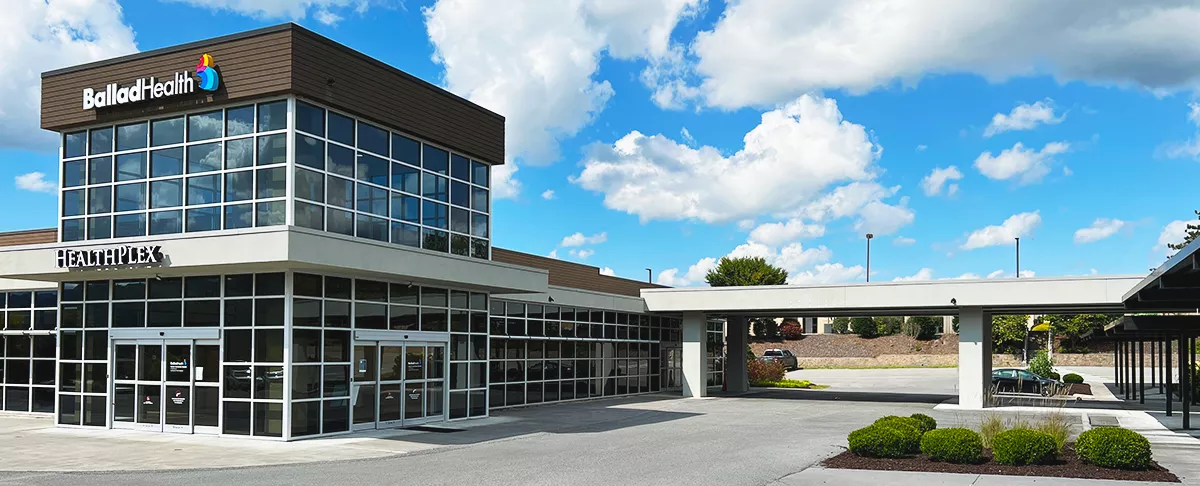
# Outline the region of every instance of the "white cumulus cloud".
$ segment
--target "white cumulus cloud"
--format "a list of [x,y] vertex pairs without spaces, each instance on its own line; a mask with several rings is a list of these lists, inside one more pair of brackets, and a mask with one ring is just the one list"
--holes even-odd
[[563,239],[559,246],[562,247],[578,247],[586,245],[593,245],[603,243],[607,241],[607,233],[605,232],[598,233],[591,236],[585,236],[582,232],[578,232],[563,238]]
[[550,189],[546,189],[541,195],[542,198],[546,200],[553,200],[555,197],[555,191]]
[[4,59],[5,75],[0,78],[0,147],[52,152],[58,144],[55,134],[40,129],[40,73],[51,70],[137,52],[133,29],[124,22],[122,7],[114,0],[18,0],[4,3],[4,11],[0,18],[0,32],[4,32],[0,47],[0,58]]
[[800,220],[794,219],[786,222],[769,223],[760,225],[752,230],[749,236],[749,240],[767,245],[774,246],[799,239],[816,238],[824,235],[825,226],[818,224],[807,224]]
[[260,19],[286,19],[296,21],[304,19],[310,14],[319,22],[332,26],[344,18],[334,10],[350,10],[363,14],[372,3],[385,4],[394,2],[375,0],[169,0],[174,2],[190,4],[194,6],[227,11]]
[[910,246],[916,243],[916,240],[913,238],[902,236],[897,236],[893,241],[893,245],[898,246]]
[[1053,100],[1047,99],[1030,104],[1023,104],[1016,107],[1008,114],[998,113],[994,115],[991,122],[984,131],[984,136],[989,137],[1006,131],[1029,130],[1040,124],[1057,124],[1065,119],[1065,115],[1056,118]]
[[991,179],[1000,180],[1017,179],[1018,184],[1024,185],[1040,182],[1044,176],[1050,172],[1050,167],[1054,160],[1054,156],[1064,153],[1069,149],[1069,144],[1065,142],[1053,142],[1046,144],[1040,151],[1025,147],[1022,143],[1018,142],[1012,148],[1003,150],[999,155],[993,156],[991,152],[984,152],[974,162],[975,167],[985,176]]
[[684,287],[703,283],[708,272],[717,266],[717,258],[707,257],[699,260],[697,263],[690,266],[683,275],[679,275],[680,270],[676,268],[671,268],[660,272],[656,280],[657,284],[675,287]]
[[580,260],[585,260],[591,256],[596,252],[591,249],[577,249],[573,248],[569,250],[569,254],[574,257],[578,258]]
[[54,193],[57,189],[57,183],[46,180],[46,174],[42,172],[32,172],[24,174],[15,177],[15,184],[18,189],[34,192]]
[[1187,224],[1197,224],[1190,221],[1180,220],[1176,220],[1167,224],[1159,235],[1155,249],[1156,252],[1161,252],[1165,255],[1169,256],[1174,254],[1178,251],[1168,247],[1169,244],[1178,244],[1183,242],[1187,234]]
[[1015,214],[1005,220],[1002,224],[988,226],[974,231],[967,237],[967,241],[960,248],[968,250],[992,246],[1015,244],[1014,238],[1028,236],[1041,222],[1041,217],[1038,211]]
[[519,168],[515,162],[510,161],[502,165],[493,165],[491,171],[491,195],[492,199],[514,199],[518,197],[522,188],[521,182],[514,177]]
[[840,263],[817,264],[813,269],[793,274],[789,278],[788,283],[794,285],[817,284],[825,284],[840,283],[863,278],[865,275],[864,267],[857,265],[848,267]]
[[1179,0],[1016,0],[999,3],[952,0],[901,1],[893,0],[786,1],[772,0],[743,0],[729,3],[715,27],[699,33],[691,47],[700,94],[706,104],[726,108],[771,105],[814,90],[842,88],[854,94],[896,86],[914,86],[926,75],[972,73],[994,82],[1022,76],[1050,75],[1062,82],[1078,79],[1092,84],[1145,87],[1158,91],[1191,89],[1200,84],[1200,12],[1200,4]]
[[1188,104],[1189,111],[1188,118],[1191,123],[1197,127],[1197,134],[1185,142],[1181,142],[1168,144],[1165,148],[1165,153],[1168,157],[1175,158],[1200,158],[1200,103],[1192,102]]
[[604,267],[599,270],[600,275],[611,276],[615,276],[615,272],[612,268],[608,267]]
[[[1014,278],[1016,274],[1000,269],[988,274],[986,278],[990,279],[999,278]],[[1020,273],[1020,278],[1032,278],[1036,276],[1036,272],[1029,270],[1021,270]]]
[[[923,191],[926,196],[934,196],[940,194],[947,182],[959,180],[963,179],[963,175],[956,167],[952,165],[945,168],[938,167],[922,179],[921,184]],[[947,195],[954,195],[958,189],[958,184],[950,183],[947,188]]]
[[1126,226],[1126,222],[1118,219],[1098,218],[1088,227],[1076,230],[1074,234],[1074,242],[1077,244],[1085,244],[1101,240],[1109,237],[1115,234]]
[[910,276],[897,277],[892,280],[898,282],[907,281],[925,281],[932,280],[933,276],[933,270],[930,268],[924,267],[914,274]]

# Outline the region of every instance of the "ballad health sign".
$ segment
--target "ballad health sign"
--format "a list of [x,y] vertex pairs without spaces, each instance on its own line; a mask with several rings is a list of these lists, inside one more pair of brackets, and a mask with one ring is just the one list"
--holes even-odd
[[139,78],[130,85],[121,86],[117,83],[111,83],[98,91],[92,88],[85,88],[83,92],[83,108],[87,110],[189,94],[195,92],[198,84],[199,89],[205,91],[214,91],[219,87],[220,78],[211,55],[204,53],[196,67],[194,76],[187,71],[176,72],[170,80],[160,81],[154,77]]
[[56,267],[68,269],[75,268],[119,267],[161,264],[165,258],[159,245],[147,246],[137,246],[125,245],[125,246],[96,249],[77,250],[73,249],[62,249],[56,250]]

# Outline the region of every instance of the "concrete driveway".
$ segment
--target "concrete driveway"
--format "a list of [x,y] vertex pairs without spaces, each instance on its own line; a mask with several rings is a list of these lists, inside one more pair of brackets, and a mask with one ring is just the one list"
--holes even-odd
[[829,386],[829,390],[848,391],[867,391],[878,392],[957,396],[958,372],[957,368],[899,368],[897,369],[807,369],[788,372],[786,376],[791,379],[808,380],[815,383]]

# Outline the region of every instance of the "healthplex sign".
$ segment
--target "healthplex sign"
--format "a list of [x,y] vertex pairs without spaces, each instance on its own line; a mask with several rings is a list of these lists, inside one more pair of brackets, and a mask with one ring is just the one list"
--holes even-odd
[[211,54],[203,54],[199,63],[196,67],[194,76],[187,71],[176,72],[171,80],[159,81],[154,77],[139,78],[128,86],[121,86],[116,83],[110,83],[99,91],[89,87],[83,90],[83,108],[87,110],[193,93],[199,84],[199,89],[206,91],[215,91],[221,82]]
[[127,245],[113,248],[78,250],[68,249],[56,249],[57,261],[57,268],[83,268],[132,266],[161,264],[165,258],[160,246],[133,246]]

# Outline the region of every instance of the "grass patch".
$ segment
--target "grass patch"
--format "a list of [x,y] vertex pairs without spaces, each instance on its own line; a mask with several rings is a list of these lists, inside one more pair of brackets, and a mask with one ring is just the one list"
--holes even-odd
[[750,382],[750,387],[763,387],[786,388],[813,389],[820,389],[827,388],[827,385],[818,385],[806,380],[782,379],[784,380],[775,381],[759,380]]

